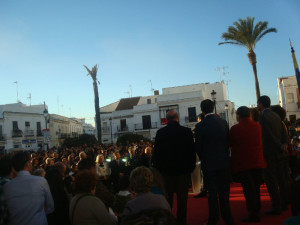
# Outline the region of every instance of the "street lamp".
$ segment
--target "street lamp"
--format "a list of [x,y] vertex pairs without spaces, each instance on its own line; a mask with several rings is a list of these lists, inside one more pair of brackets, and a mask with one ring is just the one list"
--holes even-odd
[[[46,128],[44,134],[44,136],[46,131],[47,133],[47,125],[48,115],[48,111],[45,107],[45,111],[44,109],[43,113],[45,120],[45,126]],[[44,137],[44,144],[46,148],[46,152],[48,149],[48,143],[45,143],[45,135]]]
[[227,113],[227,120],[229,126],[229,118],[228,111],[229,107],[227,103],[225,105],[226,115]]
[[111,138],[111,144],[113,144],[112,131],[112,118],[111,117],[109,118],[110,124]]
[[45,124],[47,130],[47,121],[48,115],[48,111],[45,107],[45,111],[44,109],[43,113],[45,120]]
[[211,96],[215,106],[215,115],[216,113],[216,92],[213,90],[212,89]]

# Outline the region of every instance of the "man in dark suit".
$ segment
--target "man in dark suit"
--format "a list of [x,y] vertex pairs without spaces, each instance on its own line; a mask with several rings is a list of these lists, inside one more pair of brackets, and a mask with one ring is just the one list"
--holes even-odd
[[204,173],[207,182],[209,211],[208,225],[216,225],[219,219],[219,206],[220,204],[221,214],[223,219],[227,225],[233,224],[233,219],[231,214],[229,202],[230,180],[230,173],[229,169],[230,165],[229,148],[229,128],[227,122],[213,113],[214,104],[211,100],[207,99],[201,102],[201,109],[205,116],[204,120],[196,125],[195,131],[196,145],[196,151],[199,156]]
[[158,130],[156,135],[154,149],[152,156],[153,167],[157,169],[161,172],[165,182],[167,195],[167,199],[172,209],[173,201],[173,194],[176,193],[177,197],[177,220],[179,224],[186,224],[187,210],[188,187],[190,179],[190,173],[194,170],[196,161],[195,149],[192,131],[188,128],[179,125],[179,117],[176,111],[172,110],[167,113],[167,117],[168,125]]
[[257,102],[258,108],[261,112],[261,115],[259,119],[262,129],[263,152],[267,167],[264,172],[265,180],[272,203],[272,209],[265,214],[276,215],[281,214],[281,211],[287,209],[287,200],[288,188],[286,161],[287,157],[287,143],[288,145],[287,133],[284,128],[281,122],[280,118],[275,112],[271,111],[270,106],[271,102],[269,96],[260,96]]

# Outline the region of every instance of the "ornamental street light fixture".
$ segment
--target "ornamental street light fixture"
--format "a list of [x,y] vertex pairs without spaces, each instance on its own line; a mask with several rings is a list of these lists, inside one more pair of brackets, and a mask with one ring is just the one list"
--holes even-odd
[[214,103],[215,109],[215,114],[216,112],[216,92],[213,90],[212,89],[211,96]]
[[225,105],[226,115],[227,113],[227,120],[229,126],[229,118],[228,111],[229,107],[227,103]]
[[48,111],[45,107],[45,111],[44,109],[43,113],[45,120],[45,124],[47,130],[47,121],[48,115]]

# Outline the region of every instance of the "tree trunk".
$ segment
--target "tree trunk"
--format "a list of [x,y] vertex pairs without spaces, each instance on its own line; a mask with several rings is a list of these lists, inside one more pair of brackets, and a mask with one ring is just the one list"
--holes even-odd
[[250,51],[249,49],[248,57],[253,69],[255,81],[256,95],[257,99],[257,101],[260,96],[260,91],[258,79],[257,75],[256,60],[256,55],[252,49]]
[[102,143],[102,138],[101,121],[100,115],[99,98],[97,82],[96,80],[93,80],[94,95],[95,109],[96,124],[97,132],[97,138],[99,143]]

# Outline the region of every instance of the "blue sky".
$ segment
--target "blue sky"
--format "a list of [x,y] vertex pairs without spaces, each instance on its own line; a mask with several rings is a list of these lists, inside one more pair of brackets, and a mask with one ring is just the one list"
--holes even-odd
[[[0,0],[0,104],[15,103],[17,98],[15,81],[18,81],[19,98],[24,104],[29,104],[28,93],[32,95],[32,104],[38,104],[45,101],[49,108],[50,113],[59,113],[66,116],[92,118],[94,114],[94,97],[91,78],[86,75],[87,73],[83,65],[90,67],[99,64],[98,80],[102,83],[99,87],[100,105],[105,105],[129,96],[127,92],[132,88],[132,96],[144,96],[151,95],[150,79],[154,89],[160,90],[165,87],[220,81],[220,76],[217,67],[227,66],[225,80],[229,80],[229,97],[237,106],[255,104],[256,100],[253,72],[247,56],[247,48],[228,45],[218,46],[223,32],[238,19],[253,15],[256,21],[269,21],[269,27],[276,27],[279,32],[266,35],[256,46],[258,77],[262,94],[269,95],[273,103],[277,103],[277,77],[294,75],[289,42],[291,37],[299,63],[300,55],[300,0],[212,0],[208,1],[198,0],[181,1],[177,0],[163,0],[92,1],[70,0],[34,1]],[[57,103],[59,97],[59,108]]]

